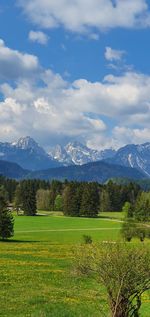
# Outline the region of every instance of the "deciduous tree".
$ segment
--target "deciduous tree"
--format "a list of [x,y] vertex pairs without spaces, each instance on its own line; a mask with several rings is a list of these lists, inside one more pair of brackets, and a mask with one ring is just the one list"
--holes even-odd
[[132,245],[120,243],[109,243],[105,244],[89,245],[80,246],[75,253],[75,260],[77,272],[85,274],[89,276],[92,272],[92,276],[98,281],[101,281],[107,290],[109,304],[112,317],[139,317],[139,310],[141,306],[141,297],[144,292],[150,289],[150,254],[149,247],[136,245]]

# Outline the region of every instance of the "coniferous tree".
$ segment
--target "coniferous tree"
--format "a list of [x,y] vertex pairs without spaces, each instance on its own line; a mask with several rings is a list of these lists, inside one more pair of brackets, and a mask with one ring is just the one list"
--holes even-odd
[[84,187],[82,197],[81,205],[80,209],[80,213],[82,216],[91,217],[96,217],[98,214],[99,200],[99,196],[98,187],[96,183],[87,183]]
[[132,205],[135,204],[137,198],[141,192],[141,190],[140,186],[134,183],[130,182],[127,186],[127,192],[128,190],[127,197],[127,201],[129,201]]
[[122,208],[122,204],[121,197],[122,195],[121,190],[121,186],[117,184],[116,184],[112,181],[110,180],[106,186],[106,189],[109,195],[110,206],[110,210],[108,211],[120,211]]
[[7,205],[7,201],[6,199],[7,195],[3,187],[2,189],[1,187],[0,192],[0,236],[3,240],[9,238],[13,236],[14,232],[14,219],[10,210],[8,210]]
[[32,181],[28,180],[29,181],[23,181],[21,184],[22,203],[22,208],[24,212],[24,215],[30,216],[34,216],[36,213],[37,208],[36,205],[36,193],[35,188]]
[[100,212],[107,212],[111,210],[111,204],[109,194],[107,190],[105,189],[103,189],[100,195]]
[[79,216],[79,211],[78,196],[76,183],[72,182],[68,184],[64,190],[63,195],[63,209],[64,215],[77,216]]
[[22,200],[21,187],[19,183],[18,185],[15,192],[14,198],[13,205],[16,210],[18,216],[19,210],[22,206]]

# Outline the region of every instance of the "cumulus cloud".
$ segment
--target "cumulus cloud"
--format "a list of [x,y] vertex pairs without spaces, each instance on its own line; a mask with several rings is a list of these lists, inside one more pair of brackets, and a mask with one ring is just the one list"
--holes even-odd
[[106,61],[107,60],[111,62],[117,61],[121,61],[124,55],[125,55],[125,51],[119,50],[115,50],[110,47],[106,47],[105,54]]
[[72,1],[68,0],[42,0],[17,0],[18,3],[22,8],[24,12],[34,24],[39,26],[43,28],[53,28],[58,27],[63,25],[66,29],[76,32],[85,33],[91,33],[92,29],[96,29],[102,31],[105,29],[108,29],[118,27],[129,28],[142,27],[146,27],[150,26],[150,14],[147,0],[91,0],[76,0]]
[[5,45],[5,43],[1,38],[0,41],[0,78],[4,80],[8,80],[17,79],[20,77],[25,77],[33,75],[37,72],[40,66],[39,67],[39,62],[37,57],[33,55],[25,53],[22,53],[16,50],[11,49]]
[[[40,66],[36,56],[25,54],[7,47],[1,39],[0,44],[0,56],[1,78],[6,78],[7,81],[0,85],[0,93],[3,97],[3,101],[0,102],[0,114],[1,140],[8,140],[13,139],[22,135],[30,135],[34,137],[39,141],[47,146],[65,139],[79,139],[94,148],[118,147],[126,143],[135,142],[135,143],[148,141],[149,136],[150,108],[150,76],[130,71],[118,76],[110,74],[101,81],[93,82],[83,79],[79,79],[71,83],[49,69],[44,70]],[[29,76],[39,69],[38,76]],[[15,79],[12,85],[7,79]],[[2,62],[6,65],[6,70],[1,66]],[[14,69],[14,64],[17,69]]]
[[49,38],[44,32],[40,31],[35,31],[31,30],[29,33],[28,37],[30,41],[35,42],[36,42],[42,45],[46,45],[48,42]]
[[[66,138],[83,140],[89,145],[94,148],[118,147],[126,143],[135,142],[135,143],[148,141],[149,135],[150,109],[150,99],[149,95],[150,87],[150,77],[142,74],[132,73],[127,73],[121,76],[108,75],[102,82],[97,82],[93,83],[86,80],[78,80],[72,83],[66,81],[58,74],[54,74],[50,69],[42,72],[40,79],[45,83],[40,87],[34,82],[27,79],[18,82],[15,88],[6,83],[0,86],[0,91],[4,97],[4,101],[0,103],[0,123],[3,128],[5,138],[16,135],[18,136],[28,134],[33,136],[48,146],[53,142],[61,142],[61,140]],[[112,127],[110,128],[108,123],[110,119],[114,122]],[[91,113],[96,116],[91,116]]]
[[20,131],[23,129],[25,129],[27,117],[27,112],[26,114],[26,118],[24,117],[26,110],[25,106],[16,101],[14,98],[8,97],[2,102],[0,102],[0,116],[1,136],[1,140],[12,140],[12,138],[18,137],[18,131]]
[[120,145],[123,145],[131,143],[138,144],[148,142],[150,142],[150,128],[140,128],[142,129],[137,128],[133,128],[133,129],[126,127],[122,127],[116,126],[113,130],[113,134],[114,138],[119,140]]

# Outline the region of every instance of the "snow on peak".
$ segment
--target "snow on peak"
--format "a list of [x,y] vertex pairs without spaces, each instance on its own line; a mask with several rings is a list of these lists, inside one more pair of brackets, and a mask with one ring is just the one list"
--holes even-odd
[[24,150],[31,150],[32,152],[36,152],[38,154],[46,154],[46,153],[43,148],[39,146],[39,145],[34,139],[29,136],[25,136],[27,137],[21,137],[17,142],[12,144],[14,146],[19,149]]
[[107,150],[99,151],[88,148],[87,146],[77,141],[73,141],[75,142],[70,142],[65,146],[64,147],[57,145],[50,153],[51,156],[60,162],[65,164],[66,165],[73,164],[78,165],[82,165],[90,162],[99,161],[106,158],[107,157],[111,157],[114,155],[115,151],[111,150]]

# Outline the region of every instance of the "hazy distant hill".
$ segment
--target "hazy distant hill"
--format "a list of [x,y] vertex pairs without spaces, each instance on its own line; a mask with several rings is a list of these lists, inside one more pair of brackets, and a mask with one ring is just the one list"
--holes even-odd
[[0,175],[6,176],[6,177],[10,178],[21,179],[26,177],[29,172],[28,170],[25,170],[17,164],[15,163],[4,161],[0,160]]
[[144,174],[133,168],[124,167],[122,166],[109,164],[103,161],[99,161],[101,162],[96,162],[87,164],[80,166],[75,166],[63,167],[51,169],[44,170],[31,173],[27,176],[33,178],[48,179],[50,180],[55,179],[62,180],[69,179],[67,180],[88,181],[96,181],[102,183],[106,181],[107,179],[115,177],[124,177],[134,179],[142,179],[144,178]]
[[[139,185],[142,189],[146,191],[150,191],[150,179],[148,178],[149,179],[144,179],[134,180],[135,183]],[[117,184],[126,185],[130,183],[131,181],[132,183],[132,179],[130,178],[111,178],[111,182],[112,181]]]

